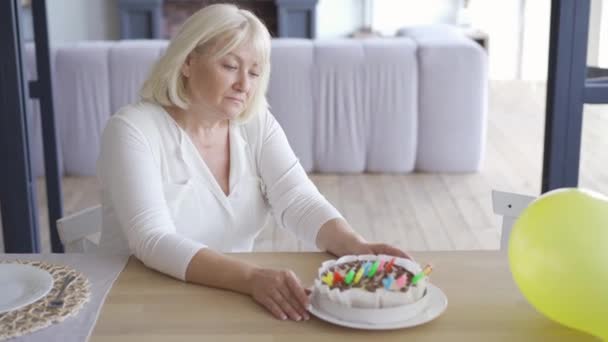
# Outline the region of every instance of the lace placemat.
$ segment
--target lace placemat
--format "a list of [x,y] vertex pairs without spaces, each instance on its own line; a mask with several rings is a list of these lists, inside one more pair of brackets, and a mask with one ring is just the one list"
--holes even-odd
[[[10,338],[20,336],[49,326],[52,324],[63,321],[68,317],[77,313],[90,298],[90,290],[91,284],[85,275],[68,266],[54,264],[42,261],[35,261],[17,260],[12,263],[27,264],[47,271],[52,275],[54,282],[53,287],[47,295],[39,300],[31,304],[16,310],[0,314],[0,341]],[[49,308],[49,303],[57,294],[63,282],[64,277],[71,275],[76,278],[69,284],[64,293],[64,305],[59,308]]]

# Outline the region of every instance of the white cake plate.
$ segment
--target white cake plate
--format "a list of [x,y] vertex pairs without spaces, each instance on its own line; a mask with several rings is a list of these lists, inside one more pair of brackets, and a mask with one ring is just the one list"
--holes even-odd
[[337,325],[356,329],[375,330],[390,330],[414,327],[429,322],[438,317],[446,310],[448,303],[447,297],[443,291],[433,284],[429,284],[427,288],[429,298],[428,307],[418,315],[407,320],[394,322],[383,324],[369,324],[357,322],[346,321],[331,315],[317,308],[313,305],[309,306],[308,310],[318,318]]

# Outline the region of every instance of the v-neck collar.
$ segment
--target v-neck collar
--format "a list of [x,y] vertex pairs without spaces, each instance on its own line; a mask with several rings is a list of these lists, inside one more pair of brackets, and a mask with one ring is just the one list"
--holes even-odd
[[175,126],[178,131],[179,151],[184,162],[199,172],[195,172],[190,176],[208,185],[209,190],[213,193],[216,198],[233,217],[234,214],[229,199],[233,195],[245,169],[243,164],[246,162],[245,153],[246,143],[241,134],[238,125],[231,121],[229,123],[229,145],[230,155],[229,178],[229,193],[226,195],[219,184],[217,180],[200,154],[193,141],[187,133],[163,107],[163,109],[168,118]]

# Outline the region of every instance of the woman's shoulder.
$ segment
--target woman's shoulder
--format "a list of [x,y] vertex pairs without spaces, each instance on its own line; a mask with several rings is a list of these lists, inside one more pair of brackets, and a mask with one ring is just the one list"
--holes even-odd
[[146,135],[151,132],[157,132],[159,128],[166,124],[165,111],[162,106],[154,103],[142,101],[137,103],[131,104],[123,107],[116,111],[110,118],[107,126],[126,126],[132,130],[136,130]]
[[278,125],[277,121],[269,110],[267,110],[248,119],[247,121],[239,123],[239,125],[246,136],[249,143],[253,143],[262,142],[265,136],[267,136],[270,130],[272,130],[273,126]]
[[115,114],[112,115],[111,119],[116,119],[126,121],[134,124],[150,122],[157,121],[161,118],[164,112],[163,107],[157,104],[150,102],[143,101],[136,103],[127,105],[117,110]]

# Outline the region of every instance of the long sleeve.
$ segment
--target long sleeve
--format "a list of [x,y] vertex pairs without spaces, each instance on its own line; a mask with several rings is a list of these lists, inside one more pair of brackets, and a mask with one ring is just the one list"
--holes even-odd
[[260,132],[261,136],[258,162],[258,166],[261,177],[266,187],[266,196],[270,204],[273,215],[282,227],[292,231],[297,237],[315,247],[316,237],[321,226],[330,219],[342,217],[338,211],[327,201],[312,182],[302,167],[290,146],[284,132],[273,116],[269,113],[264,113],[260,119]]
[[103,192],[108,193],[119,223],[126,237],[131,252],[140,260],[149,267],[179,279],[185,279],[186,268],[196,252],[206,245],[177,234],[164,195],[159,162],[154,157],[154,149],[141,131],[124,118],[115,115],[109,121],[102,136],[101,152],[98,162],[98,174]]

